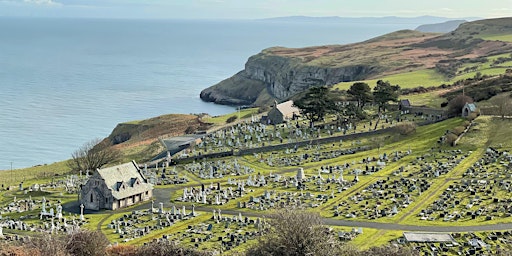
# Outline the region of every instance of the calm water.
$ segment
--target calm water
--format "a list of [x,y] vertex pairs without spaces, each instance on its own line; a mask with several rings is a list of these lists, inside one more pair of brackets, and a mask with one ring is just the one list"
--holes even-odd
[[412,29],[419,24],[332,24],[276,23],[252,21],[188,21],[172,20],[164,21],[0,18],[0,170],[10,169],[11,161],[14,169],[68,159],[73,151],[91,139],[106,137],[119,122],[142,119],[169,113],[206,113],[217,115],[235,111],[230,107],[201,102],[198,96],[201,90],[230,76],[242,69],[247,58],[267,47],[276,46],[298,47],[327,44],[343,44],[365,40],[378,35],[405,28]]

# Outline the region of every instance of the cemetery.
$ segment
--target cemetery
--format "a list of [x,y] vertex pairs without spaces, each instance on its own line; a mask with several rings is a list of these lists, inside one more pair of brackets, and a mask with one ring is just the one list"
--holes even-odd
[[[486,149],[475,148],[462,139],[458,148],[436,142],[447,130],[461,123],[461,119],[451,119],[440,123],[418,127],[415,134],[396,139],[398,135],[391,132],[357,138],[347,138],[325,143],[313,143],[238,156],[231,156],[186,161],[172,167],[169,158],[157,165],[140,164],[138,167],[143,179],[154,186],[155,195],[147,202],[137,202],[125,209],[92,211],[77,203],[82,187],[95,177],[87,171],[54,177],[45,180],[21,182],[2,191],[0,214],[0,236],[7,240],[21,240],[33,233],[66,233],[81,228],[100,228],[114,244],[141,244],[157,239],[165,239],[203,250],[213,250],[233,253],[252,244],[270,228],[268,218],[277,209],[299,209],[320,213],[323,218],[332,220],[329,232],[335,232],[340,240],[357,244],[366,244],[368,240],[387,238],[386,243],[407,243],[425,253],[452,254],[491,254],[510,245],[510,231],[447,232],[453,240],[443,242],[416,240],[398,235],[386,229],[363,233],[362,228],[351,226],[363,222],[369,225],[391,223],[398,231],[403,224],[419,227],[446,227],[463,225],[496,224],[512,220],[511,191],[512,146],[502,147],[494,143]],[[358,128],[348,126],[339,129],[334,125],[310,128],[300,120],[273,127],[257,123],[240,123],[206,136],[190,150],[189,154],[204,154],[217,151],[248,148],[256,149],[262,146],[363,131],[369,124],[357,124]],[[477,131],[470,130],[467,137],[476,136]],[[425,120],[411,115],[419,121]]]

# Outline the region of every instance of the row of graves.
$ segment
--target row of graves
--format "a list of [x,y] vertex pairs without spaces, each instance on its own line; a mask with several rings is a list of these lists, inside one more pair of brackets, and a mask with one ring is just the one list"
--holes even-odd
[[[305,175],[304,169],[300,168],[294,176],[287,176],[279,174],[270,174],[266,176],[260,174],[254,175],[250,175],[245,179],[233,179],[229,177],[225,186],[223,186],[219,183],[194,187],[184,188],[183,195],[176,198],[176,201],[187,203],[193,203],[205,205],[224,205],[233,200],[237,201],[237,208],[248,208],[254,210],[264,210],[278,208],[312,208],[320,206],[357,183],[358,179],[357,174],[352,178],[346,180],[343,176],[343,169],[339,166],[326,166],[319,170],[318,175]],[[259,191],[265,191],[263,194],[255,195]],[[244,198],[242,201],[237,199]]]
[[466,233],[437,233],[415,232],[404,232],[404,236],[396,240],[400,244],[406,244],[423,255],[501,255],[506,250],[510,250],[510,246],[512,243],[512,231],[493,231],[491,232],[480,232],[476,233],[472,232]]
[[247,149],[279,144],[306,141],[319,138],[356,132],[356,126],[351,124],[337,126],[330,124],[319,127],[309,127],[306,122],[298,122],[293,123],[286,123],[275,127],[259,123],[253,123],[249,122],[243,123],[239,123],[226,129],[220,130],[205,136],[192,150],[192,155],[205,154],[209,153],[229,151],[233,148]]
[[477,161],[464,172],[462,180],[451,182],[446,190],[430,205],[421,211],[419,215],[420,219],[424,220],[461,221],[471,221],[475,220],[484,221],[488,221],[498,218],[505,218],[512,217],[512,200],[510,197],[512,190],[512,178],[508,170],[512,161],[512,157],[506,152],[502,152],[492,149],[488,149],[483,157]]
[[325,167],[319,170],[318,175],[305,176],[304,169],[300,168],[295,176],[282,176],[277,174],[269,176],[270,183],[268,187],[272,190],[265,189],[263,193],[255,196],[250,196],[248,200],[241,201],[237,202],[237,208],[247,208],[253,210],[265,211],[271,209],[276,209],[291,208],[298,209],[315,208],[320,206],[337,197],[339,193],[343,192],[358,182],[358,178],[355,174],[354,179],[348,180],[344,180],[342,168],[338,167],[331,168]]
[[[342,146],[343,141],[341,139],[336,150],[336,143],[330,144],[307,145],[302,147],[296,145],[292,148],[288,148],[281,152],[277,152],[275,151],[268,154],[262,153],[254,153],[254,158],[259,160],[261,163],[265,163],[269,166],[274,167],[278,167],[297,166],[312,162],[319,162],[325,160],[331,159],[346,155],[354,154],[361,151],[369,150],[371,147],[367,145],[361,145],[362,143],[360,140],[352,142],[352,147],[346,147]],[[349,145],[351,144],[347,143],[345,144]]]
[[188,182],[188,178],[184,176],[180,176],[177,171],[175,165],[171,168],[169,167],[168,162],[164,162],[160,168],[157,166],[154,168],[148,168],[147,163],[142,170],[142,173],[146,179],[147,178],[149,183],[156,185],[171,185],[184,184]]
[[165,210],[161,201],[158,208],[154,208],[154,202],[152,202],[150,209],[133,211],[111,221],[111,223],[107,224],[107,228],[117,235],[120,240],[124,242],[127,242],[133,239],[141,238],[148,235],[152,232],[170,227],[179,222],[195,218],[199,215],[195,210],[195,206],[193,205],[187,210],[184,205],[180,210],[174,204],[169,210]]
[[[67,215],[63,214],[61,204],[57,201],[52,203],[47,201],[43,196],[41,200],[33,200],[30,196],[28,199],[18,200],[14,199],[14,202],[10,203],[7,207],[4,207],[0,213],[0,238],[9,238],[3,234],[3,229],[10,230],[14,230],[28,233],[32,232],[56,234],[70,233],[81,228],[81,226],[87,223],[87,221],[83,214],[83,205],[81,205],[81,211],[79,216],[70,214]],[[21,213],[22,215],[16,218],[11,218],[8,213]],[[2,217],[2,214],[6,214],[6,217]]]
[[228,186],[221,186],[220,182],[217,182],[215,186],[212,182],[209,186],[202,184],[200,185],[202,186],[185,188],[183,190],[183,195],[177,198],[176,201],[187,203],[195,203],[205,205],[223,205],[227,203],[231,200],[235,200],[242,197],[246,192],[245,187],[246,183],[242,180],[236,180],[232,181],[230,177],[228,180]]
[[[402,165],[389,176],[378,180],[370,184],[333,207],[334,217],[351,218],[356,218],[375,219],[394,216],[407,207],[432,186],[432,179],[446,174],[459,164],[464,157],[459,151],[450,151],[445,153],[445,158],[440,158],[423,155],[416,158],[406,166]],[[368,175],[375,173],[373,167],[368,167],[374,159],[369,158],[359,162],[359,164],[365,164],[365,170],[357,169],[353,169],[353,173]],[[378,158],[375,166],[377,171],[384,167],[389,160],[387,155],[383,155]],[[407,155],[411,154],[410,150],[404,153],[398,152],[391,153],[395,156],[391,162],[395,162]]]
[[256,218],[244,216],[240,213],[237,215],[226,215],[220,210],[213,210],[212,217],[206,221],[189,225],[186,230],[163,235],[161,239],[165,239],[186,245],[190,245],[200,250],[207,250],[211,251],[215,250],[219,252],[232,250],[250,241],[255,239],[265,233],[268,229],[269,225],[265,218]]
[[214,161],[208,161],[204,159],[200,162],[193,161],[192,163],[183,165],[185,170],[203,179],[213,179],[234,176],[241,176],[250,174],[254,173],[254,169],[247,166],[241,165],[236,158],[233,159],[225,159]]

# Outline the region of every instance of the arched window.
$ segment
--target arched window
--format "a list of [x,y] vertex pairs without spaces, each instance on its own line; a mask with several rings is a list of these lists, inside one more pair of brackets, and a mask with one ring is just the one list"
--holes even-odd
[[91,192],[90,197],[90,201],[92,204],[93,200],[93,195]]

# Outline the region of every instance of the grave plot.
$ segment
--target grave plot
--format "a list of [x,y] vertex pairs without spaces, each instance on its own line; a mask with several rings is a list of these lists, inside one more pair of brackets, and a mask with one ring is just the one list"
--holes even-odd
[[[87,223],[87,221],[83,214],[83,207],[80,216],[74,215],[67,215],[63,214],[61,205],[58,201],[52,204],[46,201],[45,197],[40,200],[34,200],[30,197],[26,199],[15,201],[2,209],[0,213],[0,238],[3,238],[3,228],[10,230],[16,230],[24,232],[34,232],[56,234],[68,233],[78,229],[83,225]],[[3,213],[7,216],[2,217]],[[18,217],[12,217],[13,214]]]
[[410,162],[406,167],[402,166],[397,170],[395,170],[391,175],[412,178],[420,178],[430,179],[439,177],[446,174],[452,170],[466,157],[470,154],[469,152],[465,153],[460,150],[449,150],[447,151],[443,150],[435,153],[427,153],[420,156],[416,157],[416,159]]
[[209,220],[199,223],[193,225],[189,225],[185,231],[180,231],[163,235],[162,239],[165,239],[192,246],[199,249],[216,249],[224,251],[231,250],[256,238],[266,232],[268,225],[265,219],[244,217],[240,212],[238,215],[224,215],[221,210],[213,210],[213,215]]
[[484,156],[465,171],[463,180],[451,182],[447,189],[430,205],[421,211],[418,216],[420,220],[457,221],[488,221],[498,218],[505,218],[512,217],[512,199],[510,199],[512,192],[512,180],[506,170],[509,165],[509,155],[499,151],[489,149]]
[[183,184],[187,183],[189,181],[187,177],[182,176],[178,175],[178,173],[175,166],[171,168],[167,167],[162,167],[161,169],[157,168],[149,169],[146,164],[142,171],[143,176],[148,179],[149,183],[156,185],[160,185]]
[[276,167],[297,166],[312,162],[319,162],[325,160],[336,158],[341,156],[353,154],[362,151],[370,150],[370,146],[359,146],[351,148],[342,148],[333,150],[332,146],[323,144],[314,146],[310,145],[303,147],[299,151],[297,147],[291,149],[287,149],[280,153],[278,152],[273,152],[267,155],[268,154],[254,154],[255,158],[260,160],[260,162],[265,163],[269,166]]
[[511,188],[512,180],[505,180],[488,182],[487,180],[462,180],[454,182],[430,205],[421,211],[418,215],[419,220],[460,221],[469,221],[473,220],[486,221],[492,220],[495,218],[504,218],[512,216],[512,199],[509,198],[512,194]]
[[291,177],[287,176],[282,177],[278,174],[269,176],[267,187],[271,187],[271,190],[266,189],[263,193],[255,196],[250,196],[248,200],[237,202],[237,208],[247,208],[253,210],[265,211],[270,209],[289,208],[314,208],[326,203],[328,200],[333,199],[339,194],[357,183],[357,177],[350,181],[343,178],[342,171],[337,177],[333,174],[329,175],[319,173],[318,175],[306,177],[302,168],[300,168],[296,175]]
[[349,219],[353,218],[376,219],[386,217],[391,217],[399,213],[402,209],[406,208],[421,195],[421,191],[425,191],[430,188],[431,182],[426,179],[395,178],[387,177],[389,178],[379,180],[373,183],[344,200],[334,207],[334,217],[338,216]]
[[[403,237],[396,240],[401,244],[406,244],[411,247],[420,252],[421,255],[499,255],[502,249],[509,248],[512,240],[512,231],[495,231],[491,232],[465,233],[432,233],[433,235],[421,233],[418,234],[426,237],[423,239],[417,239],[410,241]],[[431,237],[437,235],[446,236],[450,238],[439,242]],[[405,232],[408,233],[415,233],[413,232]]]
[[484,156],[478,161],[474,163],[472,167],[468,168],[462,176],[468,179],[482,179],[486,180],[491,179],[512,179],[512,155],[507,152],[501,152],[497,150],[492,148],[488,148]]
[[[200,204],[207,205],[222,205],[227,204],[230,200],[235,200],[244,196],[248,191],[246,193],[246,185],[249,184],[254,185],[255,183],[251,183],[251,177],[249,177],[247,182],[244,180],[231,180],[231,178],[228,179],[228,186],[221,186],[220,182],[217,182],[215,186],[212,182],[209,186],[202,184],[201,186],[195,187],[183,188],[183,194],[175,199],[175,201]],[[265,176],[260,176],[260,182],[264,177]]]
[[151,208],[147,210],[135,211],[125,214],[121,217],[113,220],[107,226],[107,228],[117,235],[123,242],[127,242],[133,239],[144,237],[152,232],[166,228],[171,226],[178,222],[196,217],[198,215],[193,205],[188,213],[184,205],[181,209],[177,209],[174,205],[170,210],[166,211],[163,207],[163,203],[160,203],[159,208],[155,209],[152,204]]
[[254,169],[243,165],[239,164],[236,158],[234,159],[227,160],[207,161],[205,160],[199,163],[194,162],[189,164],[183,165],[184,169],[197,176],[203,179],[212,179],[221,178],[225,176],[240,176],[249,174],[254,173]]

